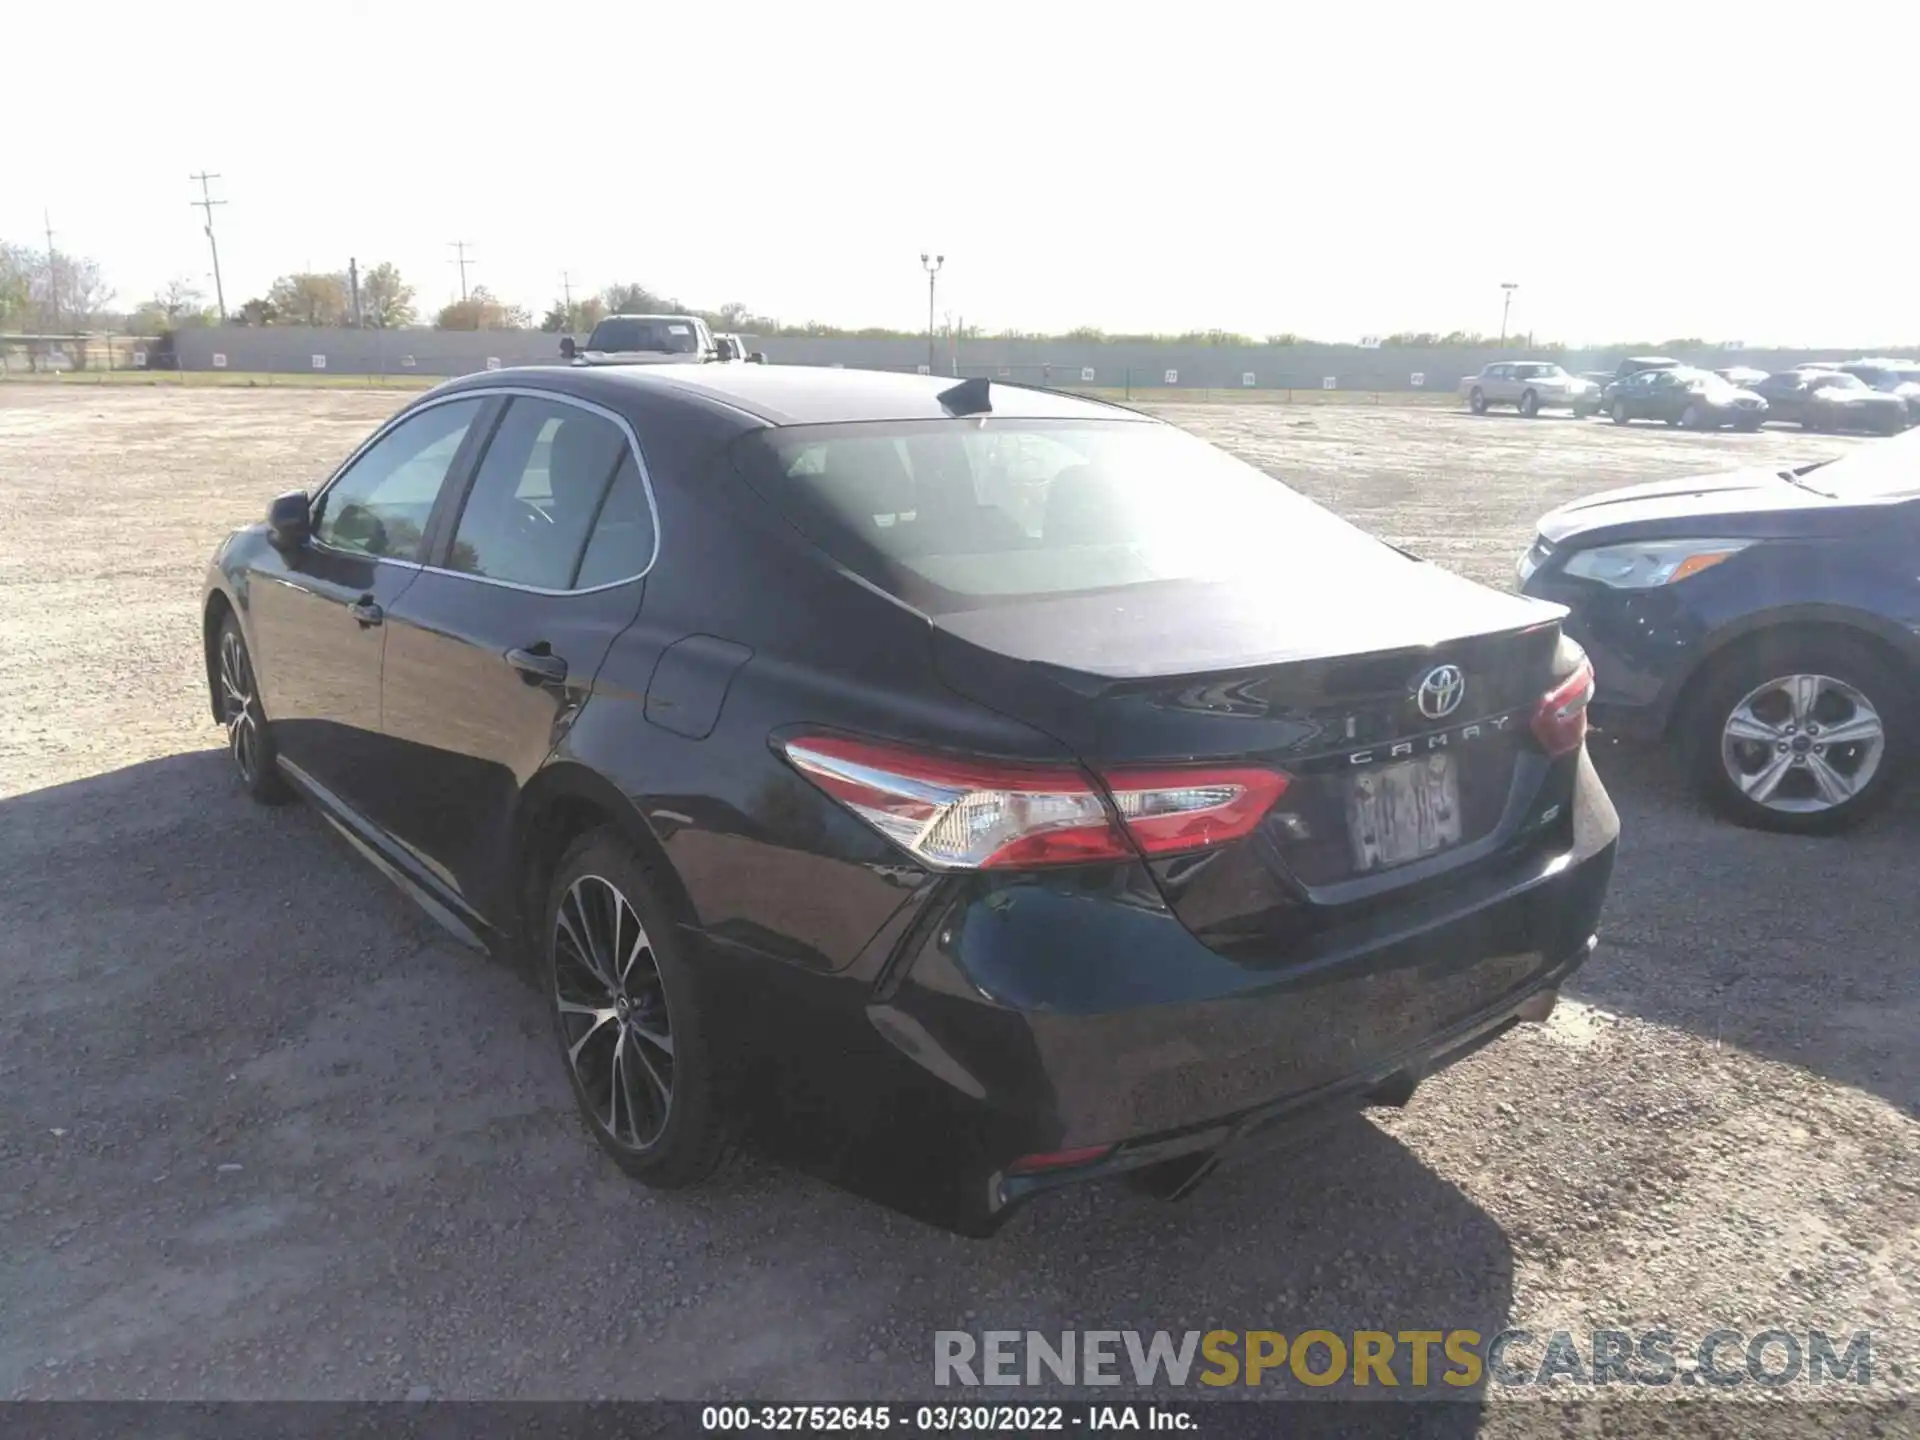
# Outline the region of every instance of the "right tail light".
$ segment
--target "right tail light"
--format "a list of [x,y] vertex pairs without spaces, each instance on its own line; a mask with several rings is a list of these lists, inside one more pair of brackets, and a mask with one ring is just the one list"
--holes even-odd
[[1590,660],[1582,655],[1574,672],[1558,683],[1540,699],[1532,720],[1533,734],[1550,757],[1560,757],[1578,750],[1584,742],[1588,727],[1588,708],[1595,690],[1594,672]]
[[1248,766],[1117,767],[1099,774],[1106,788],[1073,765],[1049,765],[946,755],[890,743],[832,735],[806,735],[783,742],[782,753],[804,777],[874,829],[927,864],[940,869],[1016,869],[1174,855],[1222,845],[1249,834],[1288,787],[1288,777],[1277,771]]

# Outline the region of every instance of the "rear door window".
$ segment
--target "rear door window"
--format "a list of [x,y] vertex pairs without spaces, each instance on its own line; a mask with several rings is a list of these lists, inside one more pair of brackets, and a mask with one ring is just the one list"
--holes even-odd
[[572,587],[583,590],[627,580],[646,572],[652,562],[655,546],[655,523],[649,497],[636,459],[630,447],[625,452],[596,521]]
[[558,592],[573,588],[575,573],[613,477],[629,450],[623,429],[604,416],[569,403],[516,395],[496,429],[462,509],[445,566],[452,571]]

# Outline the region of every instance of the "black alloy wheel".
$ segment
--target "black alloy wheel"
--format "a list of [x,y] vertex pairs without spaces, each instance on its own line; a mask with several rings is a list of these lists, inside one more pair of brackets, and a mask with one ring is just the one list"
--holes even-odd
[[276,747],[258,692],[257,681],[237,617],[229,612],[223,619],[217,635],[213,668],[222,723],[227,733],[229,754],[245,791],[260,804],[278,805],[292,799],[292,793],[278,769]]
[[606,829],[585,836],[570,849],[556,872],[548,903],[546,970],[556,1033],[577,1107],[598,1144],[630,1175],[658,1188],[676,1188],[696,1183],[712,1172],[724,1150],[694,977],[681,959],[677,930],[655,896],[645,867],[619,833]]

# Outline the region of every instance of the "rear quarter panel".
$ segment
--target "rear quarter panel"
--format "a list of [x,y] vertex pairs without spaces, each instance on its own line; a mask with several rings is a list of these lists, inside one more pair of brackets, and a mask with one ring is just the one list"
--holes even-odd
[[[1037,732],[954,695],[934,675],[928,622],[837,569],[734,476],[719,446],[670,458],[651,453],[662,540],[638,618],[612,645],[589,703],[564,743],[565,754],[608,777],[645,819],[685,889],[692,925],[709,938],[817,972],[844,970],[928,878],[919,866],[804,780],[773,750],[772,736],[789,727],[816,726],[1000,754],[1058,758],[1058,746]],[[710,727],[668,725],[665,690],[690,683],[706,697],[721,694]],[[673,652],[708,657],[692,669],[662,659],[676,643],[697,636],[712,639]]]

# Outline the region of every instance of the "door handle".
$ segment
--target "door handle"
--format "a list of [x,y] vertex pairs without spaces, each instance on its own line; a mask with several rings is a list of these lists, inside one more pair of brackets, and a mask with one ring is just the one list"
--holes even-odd
[[364,628],[382,624],[384,617],[383,608],[368,594],[349,604],[346,609]]
[[528,685],[557,684],[565,681],[568,671],[567,661],[552,654],[546,641],[532,647],[510,649],[505,656],[507,663],[519,672]]

